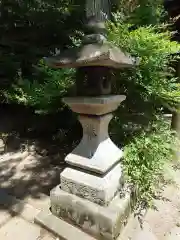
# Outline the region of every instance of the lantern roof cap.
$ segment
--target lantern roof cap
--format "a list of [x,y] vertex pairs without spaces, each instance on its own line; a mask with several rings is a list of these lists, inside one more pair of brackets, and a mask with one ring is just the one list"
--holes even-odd
[[108,43],[98,44],[100,43],[95,43],[93,44],[87,44],[76,48],[68,49],[64,51],[58,55],[48,58],[46,58],[46,61],[48,65],[54,68],[76,68],[92,66],[101,66],[115,68],[121,68],[130,67],[134,65],[135,65],[135,59],[131,57],[127,54],[125,53],[119,48]]

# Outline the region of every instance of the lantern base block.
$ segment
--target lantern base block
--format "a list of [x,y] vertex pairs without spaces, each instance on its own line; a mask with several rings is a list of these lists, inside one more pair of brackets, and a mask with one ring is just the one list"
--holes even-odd
[[131,211],[131,195],[128,191],[122,197],[120,193],[115,197],[107,207],[103,207],[84,199],[72,194],[66,192],[61,190],[59,185],[51,191],[51,211],[40,212],[35,219],[36,222],[60,237],[64,239],[71,240],[77,239],[96,240],[94,239],[112,240],[117,239],[123,226],[124,226]]
[[123,185],[123,179],[122,168],[120,163],[118,163],[114,168],[104,175],[93,174],[89,172],[83,172],[82,170],[70,168],[66,168],[61,174],[60,176],[61,188],[62,190],[93,202],[98,204],[102,206],[107,206],[111,201]]

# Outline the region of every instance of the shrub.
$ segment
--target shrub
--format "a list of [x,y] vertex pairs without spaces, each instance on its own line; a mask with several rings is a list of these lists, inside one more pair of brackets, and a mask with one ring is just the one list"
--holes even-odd
[[162,28],[149,26],[143,27],[139,27],[133,30],[132,26],[121,19],[121,14],[117,14],[115,23],[109,23],[109,32],[108,37],[110,42],[121,48],[122,50],[139,59],[139,65],[131,69],[126,69],[117,71],[116,76],[117,80],[114,87],[114,92],[124,94],[128,97],[116,114],[114,122],[112,125],[112,130],[115,140],[124,143],[125,156],[124,161],[125,172],[129,182],[136,186],[138,194],[139,203],[143,203],[143,205],[149,206],[158,186],[159,177],[161,176],[163,167],[165,162],[172,159],[172,144],[176,139],[175,135],[165,123],[161,120],[165,111],[169,111],[177,109],[180,99],[180,89],[174,76],[174,70],[170,64],[176,62],[177,58],[176,53],[180,51],[180,46],[175,42],[170,41],[170,33],[165,31],[161,32]]
[[136,188],[136,192],[138,197],[138,203],[148,207],[151,203],[151,201],[155,195],[157,190],[161,183],[160,181],[163,177],[163,172],[164,164],[172,159],[173,155],[172,143],[176,141],[176,137],[169,128],[169,125],[160,120],[152,124],[150,131],[143,131],[139,134],[137,134],[132,138],[130,143],[125,147],[125,154],[123,162],[124,170],[126,176],[129,183],[133,184]]
[[[139,93],[144,100],[145,101],[152,101],[156,100],[155,106],[156,110],[158,106],[162,106],[161,104],[166,103],[172,104],[176,101],[178,104],[180,100],[178,93],[176,97],[175,92],[176,89],[179,93],[179,86],[176,82],[176,79],[174,77],[174,70],[169,63],[177,60],[175,53],[179,52],[180,48],[180,45],[175,42],[170,41],[170,33],[168,32],[159,33],[154,27],[141,27],[133,31],[129,31],[130,25],[123,23],[119,18],[116,24],[111,23],[109,33],[109,40],[114,44],[118,46],[135,57],[139,58],[140,64],[135,68],[130,70],[120,71],[118,77],[120,79],[119,83],[122,87],[124,83],[125,85],[131,88],[129,84],[135,85],[140,89]],[[174,93],[174,99],[172,103],[172,98],[169,98],[170,93]],[[125,90],[129,92],[129,88]],[[158,105],[157,103],[161,103]]]
[[151,24],[155,25],[161,22],[164,16],[163,5],[163,0],[155,0],[157,1],[151,0],[122,0],[118,2],[118,8],[121,12],[121,16],[123,13],[123,18],[130,22],[137,28],[137,26],[142,26]]
[[66,95],[68,91],[74,84],[73,78],[74,74],[74,69],[67,69],[54,70],[48,67],[41,60],[38,66],[37,74],[34,77],[34,79],[30,81],[26,79],[24,79],[21,81],[18,80],[19,84],[14,84],[10,90],[5,92],[5,95],[8,102],[14,102],[28,106],[32,107],[38,112],[45,113],[53,111],[58,111],[64,106],[62,103],[62,97]]

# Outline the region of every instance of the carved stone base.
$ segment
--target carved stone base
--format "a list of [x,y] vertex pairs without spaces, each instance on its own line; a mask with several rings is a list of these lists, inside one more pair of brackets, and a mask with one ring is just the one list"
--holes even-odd
[[126,221],[127,217],[128,217],[131,210],[131,206],[130,199],[131,201],[130,193],[126,193],[126,195],[121,198],[118,194],[107,207],[103,207],[74,195],[61,190],[59,185],[56,188],[51,191],[50,200],[51,198],[51,210],[54,215],[75,226],[80,227],[84,231],[97,238],[97,239],[101,238],[104,240],[112,240],[116,239],[119,235],[122,227]]
[[56,235],[55,236],[59,237],[58,240],[97,240],[77,227],[59,218],[52,214],[52,213],[48,208],[43,210],[35,217],[34,221],[41,226],[51,232]]
[[119,190],[122,185],[122,171],[120,163],[119,164],[106,174],[104,176],[94,175],[90,173],[86,173],[82,171],[76,170],[70,168],[66,168],[61,174],[60,176],[61,182],[61,189],[67,192],[89,200],[100,205],[105,206],[109,204],[109,203],[114,197]]

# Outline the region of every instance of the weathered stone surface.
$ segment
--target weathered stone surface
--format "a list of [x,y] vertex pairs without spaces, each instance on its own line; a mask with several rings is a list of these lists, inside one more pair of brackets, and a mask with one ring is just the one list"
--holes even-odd
[[121,228],[131,209],[130,206],[130,194],[128,193],[123,197],[117,196],[112,200],[108,207],[103,207],[74,195],[61,190],[59,186],[51,191],[50,199],[51,197],[51,210],[54,215],[75,225],[81,227],[82,230],[98,238],[101,237],[108,240],[116,239],[120,232]]
[[120,104],[120,103],[126,99],[126,96],[122,95],[110,95],[110,96],[90,97],[74,97],[64,98],[63,101],[70,107],[72,111],[80,114],[99,115],[103,115],[109,113],[110,113],[116,110]]
[[94,172],[102,174],[106,173],[109,169],[119,161],[123,154],[121,150],[113,143],[109,137],[108,131],[108,127],[109,123],[112,118],[111,112],[118,108],[119,104],[125,99],[125,95],[119,95],[117,96],[88,97],[70,98],[65,98],[64,102],[68,104],[73,111],[81,114],[83,114],[79,116],[79,121],[81,122],[83,129],[83,138],[79,144],[64,160],[69,164],[75,166]]
[[[134,240],[134,239],[139,231],[142,231],[141,224],[140,220],[139,222],[139,218],[138,214],[135,214],[133,212],[127,220],[127,223],[122,230],[120,234],[120,235],[117,240]],[[141,216],[142,219],[145,216]],[[147,238],[143,239],[146,240],[146,239]]]
[[42,211],[36,216],[35,221],[38,224],[42,226],[56,235],[60,237],[59,240],[76,240],[74,239],[81,240],[94,240],[96,239],[82,231],[78,228],[57,217],[51,213],[51,212],[47,207],[47,209]]
[[120,183],[122,172],[122,170],[120,164],[119,164],[104,176],[98,176],[69,168],[67,168],[62,172],[60,176],[61,182],[61,189],[65,191],[96,203],[103,206],[108,204],[113,198],[119,189],[120,187]]
[[0,214],[0,239],[3,240],[10,240],[14,239],[23,240],[28,239],[35,240],[58,240],[53,235],[49,233],[44,229],[34,224],[34,219],[39,213],[41,211],[28,204],[24,201],[20,200],[13,196],[9,195],[4,191],[0,188],[0,209],[1,207]]
[[49,58],[46,59],[47,64],[51,67],[58,68],[76,68],[86,66],[104,66],[108,67],[117,68],[132,67],[134,64],[134,59],[129,56],[126,54],[120,49],[107,43],[103,44],[99,44],[97,43],[95,44],[89,44],[75,48],[66,50],[62,53],[59,55]]
[[[100,143],[99,144],[96,148],[92,149],[88,149],[85,142],[81,142],[76,149],[65,158],[65,161],[69,164],[75,166],[95,172],[102,174],[106,173],[110,168],[120,160],[123,155],[123,154],[122,150],[118,149],[114,143],[112,142],[110,138],[109,138],[104,141]],[[87,143],[88,145],[88,140]]]
[[34,216],[38,214],[40,210],[37,209],[32,206],[24,201],[20,200],[13,196],[6,194],[6,192],[4,190],[0,189],[0,205],[5,207],[6,208],[12,213],[16,214],[20,216],[26,220],[33,223],[34,219]]
[[104,22],[108,20],[111,20],[111,2],[108,0],[99,0],[101,1],[93,0],[86,0],[86,9],[85,7],[86,16],[87,20],[93,19],[98,22]]
[[0,139],[0,153],[4,152],[5,145],[2,139]]
[[102,174],[106,173],[112,166],[119,162],[123,154],[122,150],[117,147],[111,140],[108,133],[108,125],[113,115],[110,114],[99,117],[80,116],[79,119],[83,127],[83,137],[81,141],[77,147],[71,153],[66,156],[65,161],[69,164],[75,166],[94,172]]
[[30,223],[19,217],[14,217],[8,221],[6,225],[5,223],[0,229],[0,239],[3,240],[10,240],[14,239],[23,240],[31,240],[40,239],[41,232],[40,234],[41,229],[37,226]]
[[93,66],[89,67],[82,67],[76,70],[76,95],[85,97],[83,96],[93,97],[109,95],[111,94],[113,77],[113,70],[110,68],[106,68],[102,66]]
[[85,35],[83,38],[83,39],[82,43],[85,44],[97,43],[102,44],[108,41],[107,40],[102,34],[91,34],[89,35]]

